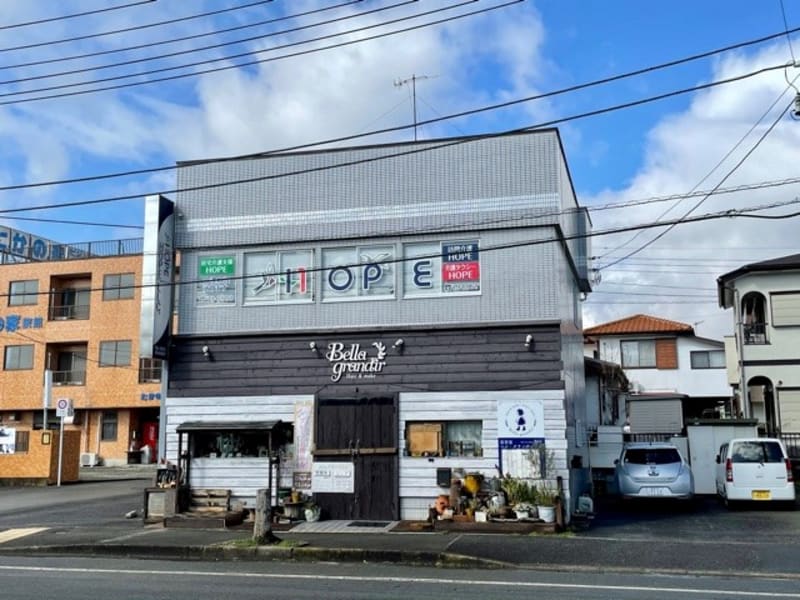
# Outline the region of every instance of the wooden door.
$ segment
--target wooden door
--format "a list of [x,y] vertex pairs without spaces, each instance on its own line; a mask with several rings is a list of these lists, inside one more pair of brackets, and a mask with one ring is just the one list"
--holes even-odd
[[397,418],[396,397],[371,397],[373,398],[318,399],[315,424],[316,431],[315,462],[352,462],[354,466],[354,493],[315,493],[314,498],[321,508],[325,518],[347,520],[396,520],[399,514],[398,493]]

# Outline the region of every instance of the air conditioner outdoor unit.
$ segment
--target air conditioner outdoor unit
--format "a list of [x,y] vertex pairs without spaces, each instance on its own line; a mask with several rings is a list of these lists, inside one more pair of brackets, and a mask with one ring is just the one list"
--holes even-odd
[[80,467],[93,467],[98,465],[99,461],[97,453],[85,452],[80,454]]

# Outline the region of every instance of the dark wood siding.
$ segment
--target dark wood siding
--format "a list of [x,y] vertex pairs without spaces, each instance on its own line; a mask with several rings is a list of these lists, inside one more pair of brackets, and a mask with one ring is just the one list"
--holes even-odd
[[[327,396],[376,395],[407,391],[467,391],[533,389],[563,389],[560,332],[558,325],[523,326],[462,329],[407,330],[368,332],[364,331],[320,334],[227,336],[223,337],[177,337],[173,340],[169,368],[169,395],[183,397],[303,394],[323,394]],[[372,342],[382,342],[386,348],[385,368],[373,378],[331,380],[331,364],[324,358],[328,343],[358,344],[372,356],[376,355]],[[391,347],[398,338],[405,340],[401,351]],[[533,336],[531,347],[526,349],[525,340],[528,334]],[[211,359],[205,358],[202,348],[208,346]],[[317,344],[318,353],[309,346],[312,341]]]

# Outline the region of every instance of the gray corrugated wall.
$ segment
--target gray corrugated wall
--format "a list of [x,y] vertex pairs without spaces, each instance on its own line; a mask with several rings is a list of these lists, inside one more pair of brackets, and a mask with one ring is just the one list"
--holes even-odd
[[[176,247],[181,250],[198,248],[398,234],[475,226],[479,228],[536,222],[534,212],[550,214],[546,222],[565,224],[557,212],[575,206],[574,194],[561,178],[565,167],[557,131],[551,130],[527,134],[460,140],[448,140],[279,155],[263,158],[179,165],[178,188],[186,189],[245,179],[259,180],[228,186],[184,192],[177,195]],[[279,217],[298,212],[306,216],[299,222]],[[503,199],[500,205],[487,210],[486,199]],[[400,212],[390,218],[383,217],[394,210]],[[342,163],[350,166],[325,169]],[[328,213],[319,220],[318,210]],[[369,209],[358,214],[359,207]]]

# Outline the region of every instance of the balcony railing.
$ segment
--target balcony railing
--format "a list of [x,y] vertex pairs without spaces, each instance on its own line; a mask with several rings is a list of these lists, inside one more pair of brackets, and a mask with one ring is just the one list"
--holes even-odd
[[72,304],[70,305],[51,305],[49,309],[49,320],[85,320],[89,319],[90,309],[89,305],[78,305]]
[[749,345],[760,345],[767,344],[766,327],[766,323],[751,323],[743,325],[744,344]]
[[85,385],[86,374],[85,370],[68,370],[66,371],[53,371],[52,375],[53,385]]

